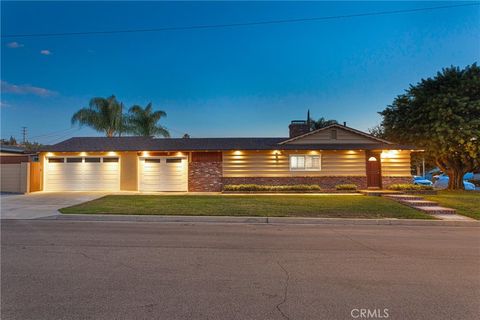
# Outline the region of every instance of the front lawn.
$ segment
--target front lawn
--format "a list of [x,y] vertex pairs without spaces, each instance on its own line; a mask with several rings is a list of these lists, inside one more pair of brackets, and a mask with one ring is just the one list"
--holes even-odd
[[432,217],[410,208],[399,204],[393,201],[379,197],[352,195],[170,195],[111,195],[77,205],[61,209],[60,212],[67,214],[128,214],[151,215],[187,215],[210,216],[269,216],[286,217],[290,216],[305,217],[354,218],[387,218],[420,219],[432,219]]
[[458,214],[460,214],[471,217],[475,219],[480,220],[480,192],[472,191],[449,191],[445,190],[443,191],[439,191],[437,195],[425,196],[424,195],[425,199],[438,202],[442,206],[451,208],[456,209]]

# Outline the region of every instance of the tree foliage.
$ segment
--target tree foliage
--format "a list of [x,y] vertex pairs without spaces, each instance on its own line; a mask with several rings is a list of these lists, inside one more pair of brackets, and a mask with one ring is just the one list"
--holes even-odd
[[338,121],[336,120],[330,119],[326,119],[323,117],[322,117],[315,121],[316,120],[314,120],[310,122],[311,130],[315,130],[323,128],[334,124],[338,124]]
[[125,128],[125,120],[122,112],[123,110],[123,104],[117,100],[115,96],[113,95],[107,98],[97,97],[90,99],[89,106],[81,109],[74,114],[71,119],[72,125],[77,123],[81,126],[88,126],[99,132],[103,132],[108,137],[112,137],[116,135],[121,135]]
[[475,64],[462,69],[456,67],[445,68],[433,78],[423,79],[417,84],[412,86],[403,94],[396,97],[392,104],[380,113],[383,117],[382,126],[388,139],[401,143],[411,144],[424,149],[428,156],[434,158],[438,167],[450,176],[449,189],[463,189],[463,175],[467,172],[480,169],[480,147],[479,143],[480,135],[480,68]]
[[157,123],[162,117],[166,117],[166,112],[159,110],[154,112],[152,108],[152,103],[150,103],[144,108],[137,105],[132,106],[129,110],[129,114],[127,120],[127,131],[133,134],[143,136],[157,136],[170,137],[168,130],[162,126]]
[[120,136],[125,133],[143,136],[157,136],[170,137],[169,131],[157,123],[162,117],[166,117],[165,111],[154,111],[150,102],[145,108],[135,105],[130,108],[127,115],[123,113],[124,105],[113,95],[107,98],[97,97],[91,99],[88,107],[82,108],[73,115],[71,120],[72,124],[78,124],[81,126],[88,126],[99,132],[104,133],[107,137]]

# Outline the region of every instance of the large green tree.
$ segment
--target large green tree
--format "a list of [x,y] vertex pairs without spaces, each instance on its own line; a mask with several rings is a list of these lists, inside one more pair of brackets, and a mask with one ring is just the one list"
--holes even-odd
[[130,108],[127,123],[127,131],[136,135],[145,136],[157,136],[170,137],[168,130],[164,127],[158,124],[159,120],[164,117],[166,117],[166,112],[160,110],[154,111],[152,107],[152,103],[150,103],[144,108],[140,107],[142,106],[135,105]]
[[463,189],[463,177],[466,172],[480,169],[480,68],[474,64],[463,69],[456,67],[445,68],[434,77],[422,80],[417,84],[412,86],[403,94],[396,97],[392,104],[380,113],[383,117],[382,126],[388,139],[401,143],[410,144],[425,149],[426,154],[434,159],[439,168],[450,176],[448,189]]
[[74,114],[71,120],[72,124],[78,124],[82,126],[86,125],[94,129],[99,132],[103,132],[108,137],[112,137],[116,135],[121,135],[125,130],[125,118],[123,115],[123,104],[117,100],[115,96],[113,95],[106,98],[98,97],[92,98],[89,103],[89,106],[81,109]]

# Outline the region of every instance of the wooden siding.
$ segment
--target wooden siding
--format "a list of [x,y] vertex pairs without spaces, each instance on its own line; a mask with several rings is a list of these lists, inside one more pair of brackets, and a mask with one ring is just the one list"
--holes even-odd
[[411,172],[410,151],[406,150],[399,151],[395,150],[387,151],[382,153],[382,176],[389,176],[398,177],[403,176],[403,177],[407,176],[411,176]]
[[222,162],[222,153],[220,152],[192,152],[191,155],[191,161],[194,162]]
[[[357,134],[337,127],[330,129],[324,130],[287,143],[288,144],[361,144],[378,143],[378,141],[369,138],[360,134]],[[331,130],[336,130],[337,139],[331,139]]]
[[[283,177],[306,176],[365,176],[365,155],[364,151],[355,151],[257,151],[236,151],[223,153],[223,177]],[[317,154],[321,155],[321,171],[290,171],[289,164],[289,154]],[[278,152],[278,156],[274,153]]]

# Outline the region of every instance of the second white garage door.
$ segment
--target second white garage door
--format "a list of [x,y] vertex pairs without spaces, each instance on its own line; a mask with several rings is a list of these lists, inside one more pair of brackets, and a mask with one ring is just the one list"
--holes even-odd
[[154,158],[140,158],[139,165],[139,191],[188,191],[188,162],[187,158],[171,157],[156,157]]

